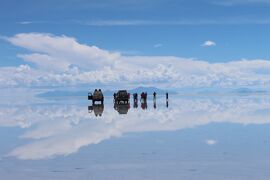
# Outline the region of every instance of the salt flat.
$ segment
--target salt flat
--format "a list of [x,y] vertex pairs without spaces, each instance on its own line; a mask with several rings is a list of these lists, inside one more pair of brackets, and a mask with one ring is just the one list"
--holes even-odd
[[[106,97],[104,107],[97,107],[87,108],[91,105],[85,98],[35,99],[28,101],[20,98],[18,103],[0,104],[0,172],[1,178],[10,180],[21,179],[104,179],[234,179],[268,179],[270,172],[270,162],[268,158],[270,154],[270,95],[252,95],[208,96],[195,96],[171,95],[167,108],[164,96],[158,96],[155,107],[152,98],[148,99],[147,106],[138,102],[138,107],[134,106],[132,100],[129,106],[115,107],[111,97]],[[119,108],[126,113],[119,114]]]

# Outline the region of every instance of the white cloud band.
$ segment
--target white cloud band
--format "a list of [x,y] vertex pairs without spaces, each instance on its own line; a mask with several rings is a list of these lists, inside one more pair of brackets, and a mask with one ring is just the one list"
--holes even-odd
[[205,61],[169,56],[125,56],[116,52],[112,52],[93,46],[78,43],[74,38],[63,36],[55,36],[50,34],[32,33],[26,34],[18,34],[10,38],[6,38],[10,43],[28,50],[33,53],[27,54],[21,54],[17,56],[21,58],[27,63],[29,62],[35,66],[23,65],[16,67],[6,67],[0,68],[0,84],[5,87],[14,86],[40,86],[63,85],[76,85],[93,83],[110,84],[115,84],[119,83],[124,84],[146,84],[159,86],[163,85],[167,87],[177,88],[186,87],[224,87],[247,86],[270,86],[270,61],[266,60],[243,60],[224,63],[209,63]]

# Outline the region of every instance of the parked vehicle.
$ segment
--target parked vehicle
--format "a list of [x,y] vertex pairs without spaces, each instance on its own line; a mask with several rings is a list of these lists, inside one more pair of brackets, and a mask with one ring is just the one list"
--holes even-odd
[[130,95],[126,90],[120,90],[116,93],[114,93],[114,102],[117,104],[123,103],[125,104],[129,103]]
[[104,97],[102,92],[101,89],[97,90],[96,88],[93,93],[93,95],[90,91],[88,94],[88,100],[92,100],[92,102],[94,105],[96,101],[100,101],[102,105],[104,102]]

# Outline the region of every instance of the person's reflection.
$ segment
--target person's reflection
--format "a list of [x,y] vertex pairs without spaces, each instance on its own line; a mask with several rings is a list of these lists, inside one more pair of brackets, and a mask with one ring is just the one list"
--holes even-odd
[[166,106],[168,109],[169,105],[169,101],[168,92],[166,92]]
[[114,108],[117,112],[118,111],[119,114],[127,114],[130,107],[130,103],[114,103]]
[[138,95],[139,94],[135,93],[133,95],[133,108],[138,108]]
[[153,95],[153,106],[155,110],[156,108],[156,92],[154,92]]
[[147,108],[147,100],[142,100],[141,103],[141,108],[144,110],[148,109]]
[[154,99],[153,104],[154,109],[158,108],[157,107],[156,103],[156,99]]
[[139,102],[135,101],[133,103],[133,108],[136,108],[134,109],[138,108],[138,103]]
[[93,104],[92,106],[88,106],[88,112],[91,113],[92,113],[93,110],[96,117],[98,116],[102,116],[102,114],[104,110],[104,104]]

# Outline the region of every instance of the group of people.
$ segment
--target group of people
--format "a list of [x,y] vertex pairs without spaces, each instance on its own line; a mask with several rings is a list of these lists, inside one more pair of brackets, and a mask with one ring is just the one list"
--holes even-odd
[[[141,95],[140,101],[146,101],[147,99],[147,92],[142,92]],[[133,100],[134,102],[138,102],[138,95],[139,94],[135,93],[133,95]]]
[[[147,92],[142,92],[140,96],[141,108],[143,109],[147,109]],[[138,106],[138,93],[134,93],[133,96],[133,98],[134,106],[132,107],[137,108]],[[153,98],[154,104],[154,108],[156,108],[156,103],[157,93],[155,92],[153,92]],[[166,105],[168,108],[168,92],[166,92]]]
[[[143,101],[146,101],[147,99],[147,92],[142,92],[141,95],[141,99],[139,100]],[[133,101],[136,102],[138,101],[138,95],[139,94],[135,93],[133,95]],[[153,94],[153,99],[156,100],[156,96],[157,94],[155,91]],[[166,101],[168,101],[168,92],[166,92]]]

